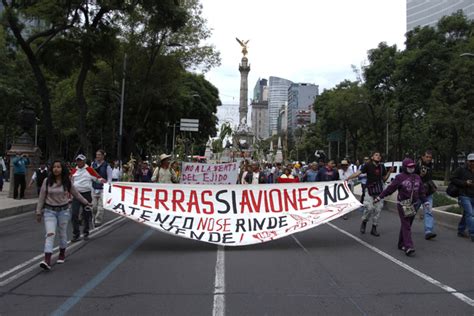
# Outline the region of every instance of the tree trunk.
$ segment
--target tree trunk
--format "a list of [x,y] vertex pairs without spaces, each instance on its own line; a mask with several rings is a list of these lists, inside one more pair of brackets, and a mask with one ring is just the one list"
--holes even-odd
[[24,39],[14,17],[12,15],[10,10],[7,10],[7,14],[6,14],[9,26],[13,33],[18,43],[26,55],[36,80],[37,86],[37,91],[41,99],[42,108],[43,114],[42,119],[45,129],[46,147],[47,147],[46,151],[50,156],[57,152],[57,143],[54,132],[53,127],[51,112],[50,95],[46,80],[41,69],[39,62],[29,44]]

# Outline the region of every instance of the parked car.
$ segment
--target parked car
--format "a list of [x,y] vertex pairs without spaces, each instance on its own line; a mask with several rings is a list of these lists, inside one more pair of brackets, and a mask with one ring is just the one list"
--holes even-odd
[[390,175],[386,182],[386,183],[390,183],[397,175],[401,173],[402,163],[402,161],[396,161],[392,162],[385,162],[384,165],[388,171],[392,166],[394,170],[393,171]]

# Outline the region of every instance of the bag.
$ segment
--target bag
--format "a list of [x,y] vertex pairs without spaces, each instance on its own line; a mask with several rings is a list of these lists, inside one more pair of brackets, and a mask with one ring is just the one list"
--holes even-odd
[[450,182],[446,190],[447,195],[448,195],[455,198],[459,197],[460,193],[459,188],[452,182]]
[[400,204],[401,206],[405,217],[411,217],[416,215],[416,210],[412,202],[413,198],[414,189],[415,185],[415,181],[412,175],[412,182],[411,180],[412,188],[411,195],[409,199],[404,200],[400,201]]
[[414,206],[412,203],[412,198],[409,199],[400,201],[400,204],[401,206],[405,217],[411,217],[416,215],[416,211]]

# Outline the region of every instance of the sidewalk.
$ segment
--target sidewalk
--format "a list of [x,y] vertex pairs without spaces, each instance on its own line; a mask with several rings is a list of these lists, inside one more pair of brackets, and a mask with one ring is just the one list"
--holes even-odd
[[[442,210],[453,206],[451,205],[446,207],[433,208],[433,214],[435,221],[435,225],[442,226],[446,228],[457,230],[458,225],[462,215],[447,212]],[[395,193],[385,198],[384,209],[394,212],[398,212],[396,204],[397,191]],[[360,198],[362,191],[361,185],[357,185],[354,189],[354,195],[358,198]],[[415,219],[415,220],[419,221],[423,221],[418,214]],[[422,208],[419,210],[422,212]]]
[[27,212],[32,212],[35,210],[38,199],[37,198],[31,199],[15,200],[12,198],[8,198],[8,194],[10,187],[11,182],[4,182],[3,190],[0,194],[0,218],[2,218],[19,214]]

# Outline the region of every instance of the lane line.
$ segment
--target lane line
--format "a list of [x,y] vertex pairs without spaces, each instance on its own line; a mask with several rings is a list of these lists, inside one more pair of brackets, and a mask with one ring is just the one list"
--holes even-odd
[[[44,254],[40,254],[0,274],[0,280],[17,271],[25,267],[34,263],[38,263],[42,259],[44,258]],[[91,230],[90,234],[91,238],[110,229],[111,229],[121,223],[126,219],[122,217],[118,217],[102,225],[100,229],[98,228]],[[0,282],[0,287],[8,284],[22,276],[37,268],[37,266],[35,265],[21,271],[5,280]],[[75,243],[68,247],[69,251],[79,247],[84,241],[79,242]],[[59,249],[59,245],[53,249],[53,254]],[[71,244],[69,240],[68,245]]]
[[152,235],[153,231],[152,229],[148,229],[143,235],[130,246],[121,254],[117,257],[107,266],[86,284],[78,290],[67,300],[60,306],[50,315],[56,316],[60,316],[65,315],[79,302],[91,291],[94,289],[102,282],[122,263],[132,254],[135,249],[136,249]]
[[470,306],[474,307],[474,300],[451,287],[442,283],[426,274],[410,266],[366,242],[333,224],[328,223],[326,224],[351,238],[366,247],[389,260],[417,276],[434,285],[451,294],[457,298]]
[[217,254],[215,272],[215,281],[214,294],[213,307],[213,311],[212,316],[225,316],[225,261],[224,246],[217,246]]

